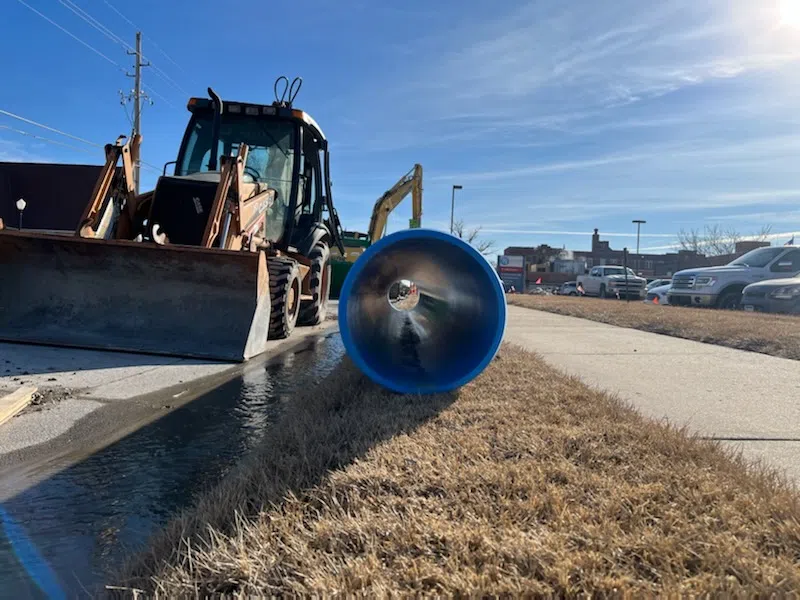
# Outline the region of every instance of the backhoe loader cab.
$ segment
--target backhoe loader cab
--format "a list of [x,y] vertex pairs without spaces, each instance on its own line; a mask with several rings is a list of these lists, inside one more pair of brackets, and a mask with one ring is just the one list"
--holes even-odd
[[128,140],[123,136],[105,147],[106,162],[73,237],[0,229],[0,339],[82,347],[104,348],[243,361],[264,351],[267,340],[287,338],[296,325],[315,325],[324,321],[330,290],[330,246],[341,248],[341,226],[332,203],[327,142],[319,126],[305,112],[291,108],[299,78],[288,86],[290,100],[278,99],[278,79],[275,103],[268,105],[223,101],[209,88],[209,99],[193,98],[187,103],[191,116],[178,153],[174,175],[160,177],[154,190],[135,195],[132,168],[138,158],[140,137]]
[[242,182],[255,185],[257,189],[272,189],[276,197],[267,211],[261,236],[275,246],[285,249],[293,247],[306,256],[323,236],[330,243],[340,243],[334,219],[324,219],[325,212],[331,217],[328,145],[322,130],[309,115],[299,110],[274,104],[268,105],[222,101],[217,99],[192,98],[187,105],[192,116],[187,126],[175,165],[175,177],[201,183],[218,181],[221,167],[220,157],[235,157],[243,144],[249,148],[243,168]]

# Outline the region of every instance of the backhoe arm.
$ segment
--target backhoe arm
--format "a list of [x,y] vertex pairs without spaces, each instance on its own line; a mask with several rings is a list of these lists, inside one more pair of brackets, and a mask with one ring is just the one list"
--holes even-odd
[[[84,210],[75,233],[80,237],[89,238],[106,237],[109,230],[113,230],[115,223],[110,219],[111,213],[107,205],[104,211],[104,205],[115,183],[119,183],[117,191],[123,195],[124,205],[124,212],[116,218],[132,219],[135,208],[135,196],[133,180],[133,164],[138,156],[140,140],[140,136],[136,136],[131,140],[126,140],[126,136],[120,136],[114,144],[106,144],[105,149],[106,162],[96,183],[90,200]],[[117,164],[122,157],[121,183],[117,179]]]
[[408,194],[412,193],[413,204],[412,209],[412,222],[417,228],[421,222],[422,206],[422,169],[421,165],[416,165],[413,169],[403,176],[391,189],[384,193],[374,206],[368,232],[370,239],[373,243],[381,238],[384,234],[389,214],[397,207]]
[[412,218],[409,227],[412,228],[421,228],[422,206],[422,167],[420,164],[416,164],[414,168],[414,177],[412,185]]

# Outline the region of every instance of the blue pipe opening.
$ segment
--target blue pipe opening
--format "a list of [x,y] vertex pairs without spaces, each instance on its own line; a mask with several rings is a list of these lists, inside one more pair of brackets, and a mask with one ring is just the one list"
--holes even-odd
[[[456,237],[439,231],[424,229],[408,229],[386,236],[368,248],[350,270],[342,287],[339,309],[339,325],[346,351],[357,367],[375,382],[396,392],[428,394],[450,391],[463,386],[481,373],[496,355],[504,335],[507,315],[505,295],[500,279],[488,261],[471,245]],[[399,290],[401,296],[389,298]]]

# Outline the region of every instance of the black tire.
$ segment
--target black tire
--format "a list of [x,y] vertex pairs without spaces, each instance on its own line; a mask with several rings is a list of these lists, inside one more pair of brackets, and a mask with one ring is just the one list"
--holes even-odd
[[723,293],[718,299],[715,307],[722,310],[739,310],[741,307],[741,298],[742,294],[741,290],[731,290]]
[[283,339],[290,336],[297,322],[300,306],[301,281],[299,265],[295,260],[285,257],[273,257],[268,259],[268,266],[270,283],[271,303],[270,322],[268,339]]
[[602,298],[607,298],[607,295],[606,288],[605,284],[601,284],[599,291],[599,297]]
[[571,292],[567,295],[572,296],[576,296],[578,295],[577,292]]
[[301,301],[298,324],[302,326],[311,326],[318,325],[324,321],[326,317],[328,301],[330,296],[331,280],[330,250],[326,241],[320,241],[314,247],[309,254],[308,258],[312,261],[309,274],[309,288],[313,299]]

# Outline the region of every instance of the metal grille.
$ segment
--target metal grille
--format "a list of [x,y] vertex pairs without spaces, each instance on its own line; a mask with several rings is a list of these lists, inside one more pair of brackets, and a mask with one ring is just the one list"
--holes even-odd
[[674,277],[672,281],[672,288],[677,289],[689,289],[693,288],[695,280],[695,276],[680,276],[678,277]]

